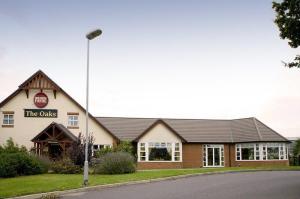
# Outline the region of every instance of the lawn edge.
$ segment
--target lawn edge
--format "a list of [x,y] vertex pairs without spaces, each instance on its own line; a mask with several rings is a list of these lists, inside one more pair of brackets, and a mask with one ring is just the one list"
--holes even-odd
[[117,187],[131,185],[140,184],[144,184],[154,182],[173,180],[191,177],[205,175],[211,175],[222,174],[233,173],[252,172],[273,171],[300,171],[300,170],[294,169],[296,170],[290,169],[283,169],[277,168],[279,169],[254,169],[236,170],[220,171],[216,171],[201,173],[196,173],[180,175],[158,178],[143,180],[132,181],[117,183],[108,184],[96,185],[86,187],[82,187],[78,188],[65,190],[61,191],[55,191],[39,193],[13,197],[9,197],[8,199],[38,199],[47,194],[54,194],[62,196],[64,195],[83,192],[90,191],[101,190],[101,189]]

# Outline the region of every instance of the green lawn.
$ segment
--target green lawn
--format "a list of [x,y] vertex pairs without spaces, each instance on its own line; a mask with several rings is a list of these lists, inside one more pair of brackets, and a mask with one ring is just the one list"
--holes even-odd
[[[63,190],[78,188],[82,187],[83,176],[78,174],[62,175],[64,174],[41,174],[43,175],[25,176],[13,178],[4,178],[0,179],[0,198],[17,196],[29,194]],[[229,168],[207,168],[191,169],[163,170],[141,171],[132,174],[116,175],[89,175],[89,186],[97,185],[110,184],[123,182],[144,180],[151,179],[174,176],[189,174],[201,173],[214,172],[226,171],[253,170],[261,169],[270,170],[300,170],[300,167],[287,167],[265,168],[236,168],[233,167]]]

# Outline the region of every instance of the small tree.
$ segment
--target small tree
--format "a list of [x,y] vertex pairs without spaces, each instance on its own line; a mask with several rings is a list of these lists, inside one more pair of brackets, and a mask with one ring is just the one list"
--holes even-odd
[[298,139],[295,144],[293,148],[293,153],[294,157],[296,157],[300,156],[300,139]]
[[[68,154],[70,158],[75,165],[83,166],[84,165],[85,157],[85,148],[86,138],[80,133],[79,133],[77,141],[73,143],[68,152]],[[92,154],[92,149],[94,141],[94,139],[93,135],[89,135],[88,140],[88,161],[90,162]]]
[[134,153],[134,149],[132,143],[129,141],[121,141],[114,149],[115,152],[126,152],[130,154],[133,154]]

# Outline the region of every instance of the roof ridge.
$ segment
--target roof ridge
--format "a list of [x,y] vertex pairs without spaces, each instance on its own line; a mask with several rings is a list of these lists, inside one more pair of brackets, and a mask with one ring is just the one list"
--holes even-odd
[[254,117],[252,118],[257,131],[260,141],[262,141],[262,137],[259,127],[257,126],[256,119]]
[[277,135],[284,139],[284,140],[289,141],[289,140],[280,134],[276,131],[271,128],[270,127],[259,120],[255,118],[256,120],[262,124],[267,128]]
[[232,124],[232,120],[230,123],[230,134],[232,143],[234,143],[233,135]]
[[118,117],[110,116],[95,116],[95,118],[110,118],[119,119],[117,118],[122,119],[154,119],[158,120],[156,119],[167,120],[204,120],[221,121],[232,121],[236,120],[249,119],[254,118],[252,117],[245,118],[231,119],[209,119],[193,118],[172,118],[156,117],[122,117],[122,116],[120,117],[116,116]]

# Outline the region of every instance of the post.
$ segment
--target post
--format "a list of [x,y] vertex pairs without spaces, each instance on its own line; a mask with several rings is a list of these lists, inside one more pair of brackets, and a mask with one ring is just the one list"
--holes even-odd
[[88,163],[88,154],[89,136],[88,125],[89,113],[88,109],[89,105],[89,41],[95,38],[100,35],[101,35],[102,31],[99,29],[97,29],[91,32],[86,35],[87,41],[87,72],[86,96],[86,132],[85,149],[85,153],[84,172],[84,179],[83,183],[86,187],[88,184],[88,168],[89,170]]
[[84,179],[83,183],[86,187],[88,184],[88,150],[88,139],[89,134],[88,131],[88,120],[89,114],[88,110],[89,104],[89,39],[87,39],[87,66],[86,89],[86,132],[85,149],[85,154],[84,171]]

